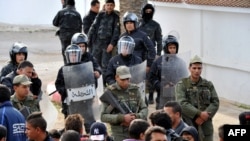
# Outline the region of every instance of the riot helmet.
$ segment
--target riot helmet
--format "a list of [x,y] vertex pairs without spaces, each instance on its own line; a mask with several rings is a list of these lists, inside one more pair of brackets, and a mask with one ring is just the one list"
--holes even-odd
[[[154,6],[151,4],[148,3],[144,5],[141,11],[142,18],[144,21],[148,21],[152,19],[154,14],[155,10]],[[153,11],[149,13],[145,11],[148,9],[151,9]]]
[[64,53],[66,57],[67,63],[68,64],[73,64],[81,62],[82,51],[80,47],[79,46],[75,44],[70,44],[72,45],[69,45],[66,49]]
[[85,45],[87,45],[88,39],[87,35],[82,33],[76,33],[72,36],[71,43],[72,44],[77,44],[77,45],[81,43],[85,43]]
[[178,52],[179,45],[178,40],[175,36],[171,35],[166,35],[168,36],[163,37],[163,44],[162,42],[164,52],[165,54],[169,54],[170,53],[168,47],[169,44],[175,44],[176,46],[176,55]]
[[16,60],[16,54],[21,53],[23,53],[25,56],[25,61],[27,58],[28,54],[27,45],[21,42],[15,42],[12,46],[9,52],[10,58],[12,62],[17,63]]
[[123,23],[125,28],[125,23],[128,22],[133,22],[135,27],[135,29],[137,29],[139,25],[138,17],[137,17],[135,13],[130,12],[126,12],[123,17]]
[[122,54],[124,56],[131,55],[133,52],[135,47],[135,43],[133,38],[129,36],[124,36],[120,38],[117,45],[118,49],[118,54]]
[[88,38],[86,34],[80,33],[76,33],[72,36],[71,43],[71,44],[75,44],[79,46],[82,50],[82,54],[85,54],[87,50],[87,46]]

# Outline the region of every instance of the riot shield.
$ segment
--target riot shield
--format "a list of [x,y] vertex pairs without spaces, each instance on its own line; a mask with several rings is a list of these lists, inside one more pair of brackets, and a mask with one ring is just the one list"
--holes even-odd
[[186,63],[188,59],[189,61],[190,52],[186,52],[188,53],[178,54],[167,54],[163,55],[162,60],[161,80],[161,90],[160,107],[168,101],[172,101],[171,100],[175,101],[175,86],[178,81],[185,77],[188,77],[188,67]]
[[142,62],[141,64],[139,64],[129,67],[130,69],[131,77],[130,82],[138,85],[139,89],[140,93],[141,91],[142,97],[142,98],[145,97],[146,91],[145,93],[146,79],[146,61]]
[[85,121],[85,123],[91,123],[95,121],[92,105],[93,105],[93,97],[94,99],[96,93],[95,88],[95,81],[93,67],[92,62],[86,62],[88,63],[83,63],[75,65],[68,66],[64,66],[63,69],[63,73],[65,85],[67,92],[67,98],[65,99],[68,106],[68,112],[69,114],[73,114],[78,113],[82,115]]

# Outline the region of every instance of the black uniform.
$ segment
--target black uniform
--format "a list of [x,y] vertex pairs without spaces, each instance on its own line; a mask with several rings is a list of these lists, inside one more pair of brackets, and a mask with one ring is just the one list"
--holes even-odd
[[108,14],[105,12],[100,12],[97,16],[88,33],[89,41],[88,45],[93,55],[97,60],[104,72],[107,67],[108,63],[108,62],[112,56],[112,52],[107,53],[106,50],[109,44],[111,44],[115,47],[119,38],[120,32],[119,15],[118,15],[113,11],[112,13]]
[[53,25],[60,28],[59,31],[57,31],[56,35],[59,35],[59,37],[61,41],[62,49],[62,53],[64,61],[64,64],[66,64],[66,59],[64,53],[65,50],[68,45],[70,45],[72,36],[76,33],[80,33],[82,30],[82,21],[80,13],[77,12],[74,6],[68,5],[64,9],[60,10],[54,18],[53,21]]
[[143,60],[141,61],[147,60],[147,65],[149,68],[152,64],[155,58],[156,53],[154,47],[153,43],[152,42],[148,36],[143,32],[137,29],[136,29],[130,33],[130,34],[126,32],[121,35],[122,36],[130,36],[134,39],[135,43],[135,46],[133,54],[136,56],[140,57]]
[[88,14],[83,18],[83,30],[85,34],[88,34],[90,28],[96,17],[98,13],[96,13],[90,10]]
[[[15,76],[20,75],[16,73],[16,69],[15,71],[13,71],[7,75],[2,79],[1,84],[5,85],[11,90],[11,94],[14,94],[13,84],[13,80]],[[38,96],[41,92],[41,88],[42,84],[41,80],[37,77],[38,78],[31,78],[31,81],[32,83],[30,87],[30,92],[31,90],[32,94]]]
[[124,57],[120,54],[118,55],[117,55],[111,58],[108,65],[107,70],[105,74],[105,78],[106,84],[107,82],[109,86],[110,85],[116,82],[115,79],[116,72],[116,68],[122,65],[125,65],[129,67],[134,65],[142,63],[142,62],[141,58],[138,57],[134,55],[129,55],[128,57]]

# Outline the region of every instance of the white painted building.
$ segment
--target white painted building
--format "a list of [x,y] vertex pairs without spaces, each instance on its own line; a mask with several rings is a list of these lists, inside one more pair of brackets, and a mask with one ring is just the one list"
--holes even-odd
[[176,30],[180,35],[180,52],[191,51],[193,56],[196,54],[202,57],[206,67],[203,70],[202,76],[213,82],[219,96],[237,103],[248,105],[250,105],[249,98],[250,100],[250,21],[250,8],[229,7],[215,6],[193,5],[185,3],[176,3],[162,2],[158,1],[151,1],[155,6],[156,12],[153,18],[160,23],[163,31],[163,35],[167,35],[172,30]]

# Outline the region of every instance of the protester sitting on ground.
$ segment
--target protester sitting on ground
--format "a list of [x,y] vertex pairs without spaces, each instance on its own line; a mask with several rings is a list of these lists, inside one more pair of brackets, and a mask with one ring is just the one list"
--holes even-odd
[[34,65],[30,62],[26,60],[19,64],[17,70],[13,71],[10,73],[5,77],[1,80],[1,84],[3,84],[7,86],[11,91],[11,94],[14,94],[13,84],[13,80],[15,76],[22,74],[26,75],[30,80],[32,83],[31,88],[30,86],[30,91],[34,96],[34,98],[38,98],[38,96],[42,93],[41,89],[42,83],[34,69]]
[[105,124],[101,122],[96,122],[92,124],[90,128],[90,139],[93,141],[101,141],[99,140],[106,141],[114,141],[112,137],[108,135],[107,129]]
[[39,102],[35,99],[34,99],[33,95],[29,93],[29,90],[30,86],[32,83],[26,75],[18,75],[14,78],[13,82],[15,94],[11,96],[11,101],[14,107],[20,111],[24,116],[25,118],[31,113],[36,111],[40,111],[40,109]]
[[53,129],[48,132],[49,136],[54,140],[52,141],[59,141],[61,136],[61,134],[58,130],[54,129]]
[[172,123],[172,129],[178,134],[180,134],[183,129],[188,126],[182,119],[182,109],[179,103],[175,101],[167,101],[169,102],[165,103],[164,107],[164,111],[170,116]]
[[142,119],[136,119],[132,121],[130,125],[128,130],[129,132],[129,137],[131,138],[123,140],[124,141],[144,141],[145,137],[145,132],[150,126],[150,125],[146,120]]
[[26,131],[25,131],[27,136],[29,140],[27,141],[53,141],[46,130],[47,126],[47,124],[46,120],[42,117],[42,113],[40,112],[34,112],[28,116],[26,122]]
[[60,141],[82,141],[80,140],[80,136],[79,132],[78,132],[74,130],[68,130],[64,132],[61,137]]
[[239,119],[240,125],[250,125],[250,111],[246,111],[239,114]]
[[89,137],[86,134],[86,132],[84,128],[84,118],[79,114],[71,114],[70,116],[69,114],[65,120],[65,130],[64,132],[68,130],[72,130],[77,131],[80,135],[82,139],[85,139]]
[[[25,120],[23,115],[17,110],[13,106],[10,101],[10,98],[11,94],[8,88],[4,85],[1,85],[0,83],[0,124],[6,127],[8,132],[7,133],[7,141],[15,141],[22,140],[22,141],[26,140],[25,129]],[[15,133],[14,126],[20,129],[16,132]]]
[[183,140],[190,141],[199,141],[199,137],[198,132],[195,127],[191,126],[187,126],[189,127],[186,127],[182,130],[180,134],[183,139]]

